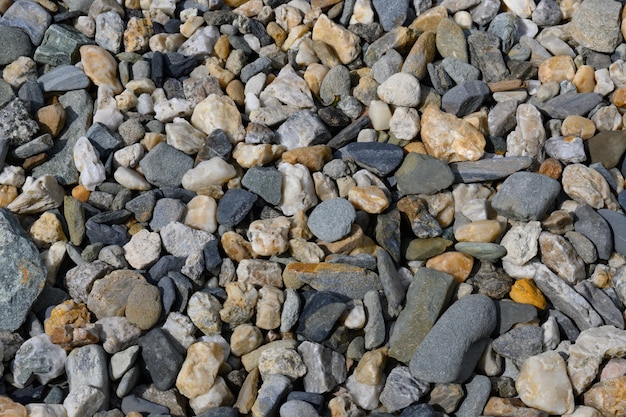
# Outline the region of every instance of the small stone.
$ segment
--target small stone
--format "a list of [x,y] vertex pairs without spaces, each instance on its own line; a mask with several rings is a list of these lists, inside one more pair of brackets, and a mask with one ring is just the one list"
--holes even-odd
[[514,360],[515,363],[521,363],[530,357],[540,354],[542,350],[543,329],[538,326],[530,326],[525,326],[517,327],[501,335],[492,342],[492,347],[494,351],[500,355]]
[[563,171],[563,189],[567,195],[576,201],[587,204],[596,209],[607,207],[611,209],[616,209],[617,207],[613,198],[608,184],[599,172],[582,164],[572,164],[565,167]]
[[269,348],[265,350],[260,354],[258,366],[264,380],[269,375],[283,375],[287,377],[291,380],[294,380],[306,374],[307,368],[304,364],[300,355],[295,349],[277,347],[275,348]]
[[280,216],[275,218],[266,220],[258,220],[251,223],[248,229],[247,234],[248,240],[250,241],[252,250],[257,254],[261,256],[265,256],[278,255],[288,250],[288,235],[291,223],[285,216]]
[[342,64],[346,65],[353,61],[361,53],[360,42],[360,38],[340,25],[335,23],[323,13],[317,20],[312,31],[312,39],[315,41],[321,41],[329,45],[337,55]]
[[136,285],[145,282],[145,278],[137,272],[130,270],[116,270],[102,278],[95,281],[87,299],[87,303],[89,310],[95,314],[98,319],[106,317],[117,316],[123,316],[130,293]]
[[[440,318],[414,353],[409,366],[413,376],[427,382],[444,382],[465,381],[470,375],[482,352],[483,348],[487,343],[487,338],[496,327],[496,310],[494,304],[488,297],[480,295],[469,295],[454,303]],[[442,356],[442,350],[449,352]]]
[[244,140],[245,136],[245,130],[241,121],[241,115],[233,101],[228,96],[220,96],[212,94],[196,105],[191,116],[191,124],[196,128],[207,134],[209,134],[216,129],[222,129],[226,134],[230,142],[234,144]]
[[465,398],[460,405],[456,413],[457,416],[462,417],[467,417],[476,415],[482,412],[489,397],[491,392],[491,383],[488,377],[481,375],[474,375],[465,386],[467,393]]
[[547,154],[558,161],[565,163],[577,163],[585,161],[587,158],[584,151],[583,141],[580,137],[570,136],[568,137],[556,137],[549,139],[544,143],[544,147]]
[[45,384],[64,373],[65,369],[66,353],[64,349],[54,344],[50,341],[50,337],[46,334],[42,334],[31,338],[22,344],[16,353],[12,367],[13,375],[16,383],[22,387],[29,383],[31,377],[35,376],[40,383]]
[[518,279],[512,286],[509,295],[514,302],[532,305],[541,310],[544,310],[547,306],[547,302],[543,294],[536,286],[532,279]]
[[440,55],[444,58],[456,58],[464,62],[468,62],[467,42],[462,30],[452,18],[444,18],[438,23],[436,31],[437,35],[436,40],[437,49]]
[[340,198],[328,200],[320,204],[312,211],[307,223],[308,227],[315,236],[324,241],[333,242],[341,239],[349,233],[356,216],[355,211],[351,203],[347,200]]
[[591,163],[601,162],[605,168],[610,169],[618,165],[619,161],[626,150],[626,137],[619,131],[604,131],[597,134],[590,138],[587,142],[589,149],[589,153],[591,157]]
[[490,94],[490,90],[484,82],[477,80],[471,80],[458,85],[452,88],[445,93],[442,98],[442,108],[447,112],[454,113],[456,116],[461,117],[476,111]]
[[381,402],[389,412],[400,410],[417,401],[428,391],[429,385],[411,376],[408,367],[400,366],[393,369],[388,375],[382,393],[381,391],[380,400]]
[[288,151],[296,148],[316,145],[326,143],[331,137],[330,133],[325,126],[317,114],[309,110],[301,110],[292,115],[278,128],[276,132],[279,143],[284,146]]
[[[513,219],[522,221],[537,220],[545,216],[547,212],[553,204],[560,190],[560,186],[558,182],[546,176],[527,172],[518,172],[508,177],[504,182],[492,201],[492,205],[500,214]],[[532,189],[534,192],[527,192]],[[533,197],[529,199],[532,194]]]
[[84,385],[78,387],[70,392],[63,402],[63,405],[67,412],[67,417],[76,417],[86,415],[94,415],[99,408],[105,403],[106,399],[105,394],[99,389],[88,385]]
[[282,186],[282,193],[280,205],[279,207],[285,216],[292,216],[301,210],[306,211],[315,206],[318,201],[315,192],[314,183],[309,171],[304,165],[298,164],[293,165],[283,162],[278,165],[278,171],[283,175]]
[[619,28],[619,18],[620,4],[610,0],[605,0],[599,3],[589,2],[584,2],[577,8],[572,17],[572,36],[574,40],[585,47],[598,52],[612,53],[621,40]]
[[410,107],[418,107],[420,100],[420,85],[418,79],[409,73],[403,72],[398,72],[400,73],[393,74],[378,87],[377,92],[380,99],[385,103],[397,106]]
[[161,297],[158,287],[148,284],[140,284],[135,286],[129,294],[125,311],[125,315],[129,322],[142,330],[150,330],[159,320],[162,312],[161,303]]
[[207,393],[213,387],[220,367],[224,360],[224,350],[219,344],[212,342],[198,342],[191,345],[187,351],[187,355],[176,380],[176,386],[180,392],[188,398],[193,398]]
[[198,251],[202,250],[207,243],[215,239],[215,237],[206,231],[193,229],[179,222],[174,222],[161,229],[161,238],[164,248],[171,254],[175,256],[187,256]]
[[613,251],[613,240],[611,237],[611,229],[607,221],[592,208],[585,204],[578,207],[575,212],[577,219],[574,225],[576,232],[579,232],[592,241],[598,253],[599,259],[608,259]]
[[522,400],[526,405],[545,411],[550,414],[565,414],[574,412],[574,398],[571,385],[567,373],[566,364],[559,354],[553,351],[549,351],[529,358],[523,365],[516,383],[516,388]]
[[205,291],[206,292],[197,292],[193,294],[189,300],[187,311],[187,314],[197,328],[207,335],[220,334],[222,322],[219,313],[222,307],[221,304],[217,298]]
[[436,383],[429,394],[429,399],[428,404],[439,407],[447,413],[450,413],[456,410],[458,406],[465,394],[461,385],[460,384],[446,383]]
[[209,189],[215,186],[221,186],[236,175],[236,171],[234,167],[219,157],[214,157],[209,160],[201,162],[193,168],[183,172],[181,177],[180,182],[185,189],[197,192],[204,189]]
[[280,71],[272,83],[267,86],[264,91],[277,99],[286,105],[301,108],[312,108],[314,104],[311,92],[305,80],[297,74],[291,65],[285,65]]
[[254,417],[269,417],[276,414],[283,400],[291,390],[292,386],[290,380],[285,376],[277,374],[272,374],[265,378],[258,392],[257,398],[252,407],[251,412]]
[[[414,194],[433,194],[450,186],[454,179],[452,173],[446,163],[438,159],[426,155],[414,153],[409,153],[404,159],[402,164],[395,174],[399,190],[403,195]],[[438,173],[433,176],[433,172]]]
[[[221,198],[217,207],[216,217],[218,224],[228,227],[233,227],[243,221],[250,211],[257,199],[256,195],[245,190],[239,189],[231,189],[226,192],[222,198]],[[220,165],[216,163],[215,165]]]
[[244,323],[235,327],[231,336],[230,343],[232,355],[241,356],[254,350],[261,345],[263,336],[259,328],[249,324]]

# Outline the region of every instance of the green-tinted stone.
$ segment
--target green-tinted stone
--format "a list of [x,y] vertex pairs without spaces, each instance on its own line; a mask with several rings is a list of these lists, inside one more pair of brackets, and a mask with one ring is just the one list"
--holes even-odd
[[41,45],[35,50],[34,59],[37,63],[49,64],[53,66],[66,65],[72,65],[80,60],[79,50],[80,46],[93,43],[93,41],[86,36],[75,29],[69,26],[58,24],[52,24],[46,31]]
[[405,307],[399,315],[390,338],[389,356],[407,364],[417,349],[441,314],[448,305],[455,286],[455,280],[451,275],[428,268],[420,268],[416,273],[409,287],[406,298],[407,302]]
[[452,241],[438,237],[431,238],[415,239],[410,242],[405,253],[405,258],[410,261],[419,260],[425,260],[443,253],[448,247],[452,245]]
[[85,236],[85,217],[82,203],[76,199],[70,196],[64,196],[64,216],[68,226],[69,235],[71,243],[76,246],[80,246]]
[[455,250],[468,254],[476,258],[492,262],[496,262],[507,254],[506,248],[499,244],[482,242],[460,242],[455,245]]
[[405,158],[403,162],[395,173],[398,191],[403,195],[416,194],[434,194],[450,186],[454,180],[454,176],[446,162],[430,156],[411,152]]
[[626,151],[626,132],[619,130],[621,131],[607,131],[601,132],[586,141],[591,159],[591,163],[602,162],[606,169],[610,169],[616,166],[623,155]]

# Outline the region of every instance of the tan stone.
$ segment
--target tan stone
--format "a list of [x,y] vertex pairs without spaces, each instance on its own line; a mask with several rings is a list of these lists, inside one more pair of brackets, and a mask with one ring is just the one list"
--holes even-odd
[[250,168],[256,166],[262,166],[271,163],[280,157],[285,151],[285,147],[281,145],[263,144],[251,144],[242,142],[236,145],[233,152],[233,157],[242,168]]
[[262,344],[263,340],[263,336],[259,328],[250,324],[244,323],[235,327],[230,338],[230,346],[232,354],[236,356],[241,356],[254,350]]
[[275,287],[282,288],[283,284],[281,277],[281,268],[278,263],[262,259],[243,259],[236,268],[237,281],[243,283],[248,283],[257,286],[265,286],[269,285]]
[[559,56],[554,56],[543,61],[539,67],[538,72],[538,77],[541,83],[545,84],[549,82],[553,82],[572,81],[576,74],[576,67],[571,57],[566,55],[557,55]]
[[450,162],[465,161],[474,161],[480,159],[483,155],[486,142],[482,133],[468,122],[458,118],[452,114],[441,111],[437,106],[428,106],[424,111],[421,120],[421,134],[422,140],[426,149],[431,156]]
[[249,227],[247,233],[248,240],[250,241],[252,251],[261,256],[265,256],[280,255],[288,250],[288,246],[290,222],[285,216],[280,216],[275,218],[264,220],[257,220],[252,222]]
[[297,41],[299,41],[310,33],[310,27],[307,25],[301,24],[303,25],[298,25],[291,28],[288,33],[286,38],[281,47],[281,50],[285,52],[292,48]]
[[190,120],[193,126],[207,134],[218,128],[223,130],[232,144],[235,144],[244,140],[245,136],[245,130],[242,124],[241,114],[232,99],[227,96],[220,96],[212,94],[196,105]]
[[560,162],[553,158],[547,158],[540,165],[538,173],[545,175],[556,180],[560,178],[563,168]]
[[258,367],[256,367],[249,372],[240,390],[236,401],[233,407],[238,409],[239,413],[246,415],[251,411],[257,396],[260,377],[260,373]]
[[7,396],[0,395],[0,414],[4,417],[27,417],[27,411],[25,407],[19,403],[15,402]]
[[275,287],[265,285],[259,291],[259,298],[257,302],[256,321],[256,326],[261,329],[270,330],[278,328],[281,322],[281,310],[285,297],[283,291]]
[[90,313],[84,303],[77,303],[72,300],[68,300],[53,308],[49,317],[44,322],[44,327],[45,331],[50,337],[52,343],[58,344],[68,350],[75,346],[77,346],[72,339],[73,331],[75,329],[86,327],[90,322]]
[[415,30],[419,32],[428,32],[426,31],[436,32],[437,27],[441,20],[448,17],[448,12],[445,6],[441,5],[432,8],[421,14],[409,25],[409,28]]
[[246,371],[250,372],[258,366],[260,355],[265,351],[271,349],[282,348],[291,349],[295,349],[297,344],[296,340],[290,339],[279,339],[266,344],[260,346],[256,349],[242,356],[241,359],[242,364],[246,370]]
[[318,245],[313,242],[307,242],[306,240],[298,238],[300,239],[289,239],[289,252],[297,261],[307,263],[314,263],[321,262],[325,255],[322,249]]
[[319,246],[326,250],[328,253],[339,254],[348,254],[355,249],[359,247],[363,244],[364,236],[363,231],[360,226],[353,224],[349,235],[340,240],[333,242],[318,242]]
[[562,180],[563,190],[569,197],[578,202],[587,204],[596,209],[605,207],[613,210],[617,210],[618,206],[613,197],[608,184],[602,175],[597,171],[582,164],[572,164],[565,167]]
[[474,263],[474,259],[472,256],[459,252],[445,252],[440,255],[438,255],[430,259],[426,263],[426,267],[434,269],[452,275],[458,283],[464,282],[470,275]]
[[12,201],[16,199],[18,195],[17,188],[11,185],[0,185],[0,208],[8,206]]
[[217,57],[221,59],[226,60],[230,53],[230,43],[227,35],[221,35],[218,39],[214,47],[214,51]]
[[297,163],[305,165],[310,171],[318,171],[322,169],[325,163],[332,159],[331,149],[326,145],[316,145],[305,147],[292,149],[287,151],[282,154],[282,161],[293,164],[297,164]]
[[65,125],[66,117],[66,113],[64,107],[60,103],[56,103],[41,108],[37,111],[36,118],[39,124],[42,133],[49,133],[53,138],[57,137]]
[[210,390],[214,383],[219,371],[219,369],[224,360],[224,350],[220,344],[212,342],[198,342],[193,344],[188,348],[186,357],[176,380],[176,386],[182,395],[188,398],[193,398],[206,393]]
[[241,107],[243,107],[245,103],[244,92],[244,86],[242,82],[238,79],[234,79],[227,85],[225,90],[228,97],[232,99],[234,103]]
[[386,364],[388,348],[387,347],[384,347],[365,352],[358,364],[354,372],[355,376],[357,382],[371,386],[376,385],[381,381],[383,374],[385,364]]
[[527,408],[519,398],[510,398],[490,397],[483,411],[484,416],[485,415],[496,417],[541,417],[545,416],[545,412],[531,408]]
[[576,407],[573,413],[569,414],[565,414],[561,417],[602,417],[602,415],[599,411],[592,407],[582,405],[580,406],[576,406]]
[[323,13],[317,20],[313,28],[312,37],[313,41],[321,41],[332,47],[337,56],[344,65],[348,64],[358,57],[361,51],[360,44],[360,38],[340,25],[336,24],[325,15]]
[[96,45],[85,45],[80,47],[81,62],[85,73],[96,86],[109,88],[115,94],[121,93],[123,88],[117,76],[117,63],[114,57],[106,50]]
[[40,247],[44,247],[59,241],[67,242],[68,240],[65,234],[60,220],[53,212],[44,212],[31,226],[29,232],[35,243]]
[[256,253],[253,254],[252,248],[250,242],[246,241],[244,237],[235,232],[229,231],[222,235],[221,242],[223,248],[227,256],[235,262],[240,262],[244,259],[256,258]]
[[596,129],[595,123],[591,120],[582,116],[574,115],[570,115],[564,119],[561,128],[561,133],[563,136],[567,136],[571,135],[579,137],[585,140],[590,138],[594,136]]
[[316,96],[318,96],[320,91],[322,81],[328,72],[329,68],[322,64],[316,63],[311,63],[307,68],[304,73],[303,77],[312,93]]
[[184,24],[180,28],[180,33],[187,38],[191,37],[197,29],[203,25],[205,21],[202,16],[195,16],[187,19]]
[[232,327],[246,322],[250,320],[254,314],[254,310],[258,297],[258,292],[252,284],[237,282],[230,282],[225,285],[225,289],[227,294],[227,298],[223,305],[222,309],[219,313],[220,318],[225,322],[230,324]]
[[436,37],[434,32],[428,31],[419,36],[419,37],[409,52],[402,66],[402,71],[410,73],[421,80],[427,75],[427,64],[432,63],[436,55],[435,37]]
[[37,65],[35,61],[29,57],[22,56],[4,67],[2,77],[7,83],[16,88],[21,87],[27,80],[35,80],[37,77]]
[[509,295],[512,300],[519,303],[532,305],[541,310],[544,310],[547,306],[547,302],[544,295],[537,287],[533,280],[529,278],[523,278],[515,281],[511,288]]
[[574,412],[574,397],[568,376],[565,361],[556,351],[548,351],[541,354],[533,356],[526,360],[522,366],[515,385],[521,400],[528,406],[553,414],[559,415]]
[[584,405],[592,407],[596,409],[605,417],[616,417],[626,415],[626,375],[608,380],[599,382],[594,385],[586,392],[582,396]]
[[596,84],[595,79],[595,71],[593,67],[589,65],[581,65],[577,70],[572,82],[576,87],[578,93],[585,93],[594,92]]
[[79,201],[84,203],[88,201],[91,192],[81,185],[78,185],[72,189],[71,194],[71,195]]
[[282,47],[283,44],[287,36],[287,34],[283,28],[277,23],[273,21],[270,21],[267,26],[266,29],[268,33],[272,38],[278,47]]
[[455,238],[460,242],[494,242],[499,236],[501,232],[501,224],[496,220],[478,220],[459,226],[455,231]]
[[357,186],[351,189],[348,193],[348,199],[357,210],[361,210],[367,213],[374,214],[380,214],[389,206],[390,202],[384,191],[380,187],[374,186],[361,187]]

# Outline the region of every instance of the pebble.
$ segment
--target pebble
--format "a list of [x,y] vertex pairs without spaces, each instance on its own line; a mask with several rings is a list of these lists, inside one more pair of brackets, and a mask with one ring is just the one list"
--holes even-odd
[[312,211],[307,222],[307,226],[315,236],[324,241],[333,242],[340,240],[348,234],[356,217],[356,213],[352,205],[348,200],[341,198],[337,198],[322,202]]
[[[544,217],[549,209],[553,204],[561,188],[558,182],[545,176],[538,174],[526,172],[518,172],[508,177],[503,183],[492,202],[493,207],[500,214],[515,220],[524,221],[538,220]],[[527,197],[532,194],[532,199]],[[529,193],[531,189],[535,192]]]

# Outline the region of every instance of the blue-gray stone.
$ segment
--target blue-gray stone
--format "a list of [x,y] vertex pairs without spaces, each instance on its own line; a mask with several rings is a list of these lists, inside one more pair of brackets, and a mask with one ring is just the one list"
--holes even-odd
[[346,264],[375,271],[377,267],[377,259],[375,256],[367,254],[346,255],[338,254],[332,254],[326,257],[325,262],[330,263],[339,263]]
[[166,255],[161,257],[160,257],[158,261],[149,269],[148,274],[152,281],[158,281],[172,271],[180,271],[183,266],[184,266],[186,258],[182,257],[176,257],[172,255]]
[[0,21],[0,26],[8,26],[22,29],[29,37],[33,45],[38,46],[41,42],[44,36],[46,30],[52,21],[52,17],[47,10],[35,2],[31,1],[19,1],[13,3],[6,11]]
[[460,85],[468,81],[477,80],[480,78],[481,74],[479,69],[474,66],[463,61],[457,58],[447,57],[442,60],[441,65],[445,71],[456,84]]
[[152,184],[158,187],[177,187],[181,185],[182,178],[187,171],[193,168],[194,160],[189,156],[166,143],[158,143],[140,162],[140,166],[147,181]]
[[515,324],[522,323],[526,323],[537,318],[537,311],[535,307],[528,304],[518,303],[508,299],[503,299],[495,302],[498,316],[498,321],[497,334],[503,334],[512,328]]
[[403,409],[416,402],[430,390],[430,384],[419,380],[413,377],[410,372],[408,367],[404,366],[395,366],[389,373],[385,382],[385,385],[380,395],[380,400],[388,412],[394,412]]
[[557,96],[544,103],[538,101],[534,103],[538,109],[547,114],[550,118],[559,119],[564,119],[568,116],[573,115],[585,116],[593,109],[602,102],[603,98],[602,95],[595,93],[578,93],[575,92]]
[[350,88],[351,84],[350,73],[347,67],[340,65],[336,65],[328,71],[320,86],[320,100],[325,106],[329,106],[336,102],[337,98],[351,95],[350,94]]
[[3,80],[0,80],[0,107],[2,107],[11,101],[15,98],[15,94],[10,84]]
[[625,324],[623,315],[609,296],[601,289],[597,287],[590,282],[585,280],[575,285],[575,290],[584,297],[601,316],[607,325],[612,325],[620,329],[624,329]]
[[12,146],[20,146],[30,141],[39,128],[37,122],[30,117],[29,110],[26,102],[17,97],[0,109],[0,136],[9,138],[9,144]]
[[394,49],[390,49],[371,67],[371,75],[380,85],[392,75],[401,71],[403,62],[404,60],[401,54]]
[[575,213],[577,219],[574,224],[574,229],[589,239],[595,246],[599,259],[608,260],[613,250],[613,235],[608,222],[598,212],[588,205],[584,204],[576,208]]
[[501,48],[504,53],[508,53],[511,48],[518,40],[518,32],[520,20],[514,13],[507,12],[505,13],[501,13],[496,16],[489,25],[488,32],[497,35],[501,40]]
[[481,31],[476,31],[467,37],[467,39],[470,55],[470,62],[481,70],[483,81],[487,83],[500,81],[504,79],[509,75],[509,71],[504,61],[500,47],[500,38],[494,34]]
[[613,234],[613,242],[614,250],[620,254],[626,256],[626,217],[625,215],[609,209],[600,209],[597,213],[606,220],[610,227]]
[[553,205],[562,188],[559,182],[547,176],[529,172],[517,172],[508,177],[502,184],[492,201],[492,207],[501,215],[514,220],[524,221],[539,220],[545,217],[548,211]]
[[162,391],[167,390],[173,387],[184,360],[184,356],[177,350],[175,345],[160,327],[151,330],[139,339],[139,345],[142,349],[141,354],[147,369],[156,388]]
[[572,320],[567,316],[558,310],[552,309],[548,311],[548,317],[554,317],[561,331],[561,334],[565,336],[566,339],[572,342],[572,343],[576,341],[580,333],[580,331],[576,326]]
[[107,354],[101,345],[95,344],[74,348],[67,356],[66,365],[67,378],[70,392],[82,386],[89,385],[102,391],[105,396],[104,407],[108,403],[110,383],[108,373],[108,358]]
[[122,399],[121,405],[121,409],[126,415],[132,411],[142,413],[149,413],[168,414],[170,410],[166,407],[162,405],[151,402],[135,395],[131,394],[126,396]]
[[175,222],[182,222],[186,213],[186,206],[180,200],[168,198],[162,198],[157,201],[153,211],[153,217],[149,224],[151,229],[157,232],[159,231],[170,223]]
[[491,381],[487,376],[481,375],[474,375],[465,386],[466,395],[463,401],[460,405],[455,414],[456,417],[474,417],[482,415],[483,410],[491,394]]
[[172,279],[168,276],[163,276],[165,277],[160,278],[157,284],[161,295],[161,302],[163,307],[162,312],[162,318],[165,318],[171,311],[174,304],[176,300],[176,287]]
[[282,175],[275,167],[252,167],[246,171],[241,182],[243,186],[257,195],[270,204],[275,205],[280,203],[282,196]]
[[53,175],[61,185],[65,185],[76,184],[78,180],[78,172],[73,161],[73,147],[79,137],[83,136],[91,124],[93,112],[93,101],[89,94],[86,90],[74,90],[66,93],[59,98],[59,102],[64,106],[67,115],[66,118],[65,128],[59,137],[55,141],[55,145],[49,152],[47,161],[33,169],[33,176],[37,178],[43,175]]
[[280,406],[279,413],[280,417],[290,417],[294,416],[305,417],[319,417],[318,413],[314,406],[305,401],[297,400],[288,400]]
[[622,157],[626,151],[626,132],[619,130],[621,131],[606,131],[600,132],[587,140],[585,144],[588,149],[591,163],[602,163],[606,169],[610,169],[617,166]]
[[205,268],[210,272],[214,271],[219,272],[217,269],[222,263],[222,259],[219,250],[219,241],[216,239],[208,242],[204,247],[203,252],[204,256]]
[[469,295],[462,298],[450,306],[442,315],[422,342],[417,348],[410,362],[411,374],[422,381],[447,383],[452,382],[464,382],[469,378],[489,340],[490,335],[496,327],[497,317],[495,305],[489,297],[482,295]]
[[212,408],[197,416],[200,417],[238,417],[239,413],[236,408],[229,407],[223,406]]
[[[541,0],[537,5],[536,9],[532,14],[532,20],[540,27],[557,25],[561,20],[562,15],[560,9],[558,2],[555,0]],[[599,68],[595,66],[593,67],[599,69]],[[586,62],[589,64],[589,61]]]
[[114,245],[123,246],[131,239],[128,235],[126,226],[117,224],[109,225],[102,223],[98,223],[91,218],[85,223],[86,234],[91,244],[101,243],[105,245]]
[[18,28],[9,26],[0,26],[0,45],[4,45],[6,47],[0,48],[0,65],[6,65],[14,61],[21,56],[31,56],[32,45],[29,37],[24,31]]
[[46,279],[47,272],[36,247],[15,216],[6,209],[0,209],[0,331],[14,332],[22,325],[31,307],[41,292]]
[[448,90],[442,97],[442,107],[446,112],[453,113],[457,116],[462,117],[477,110],[490,95],[491,93],[487,84],[479,80],[472,80],[456,86]]
[[385,31],[388,32],[397,26],[401,26],[407,18],[409,0],[373,0],[373,5],[379,19],[380,23]]
[[495,352],[504,357],[512,359],[518,364],[520,364],[529,357],[536,355],[542,352],[543,334],[543,329],[539,326],[534,326],[530,325],[517,327],[501,335],[492,342],[492,347]]
[[443,414],[435,411],[433,407],[429,404],[425,403],[421,403],[417,404],[414,404],[404,409],[400,415],[400,417],[439,417],[443,415]]
[[246,65],[241,69],[240,76],[241,80],[244,84],[248,82],[250,78],[262,72],[267,73],[271,70],[272,66],[272,62],[270,58],[264,56],[260,57]]
[[378,244],[388,252],[395,262],[399,262],[401,257],[400,250],[400,241],[401,237],[400,230],[400,223],[401,219],[400,212],[394,209],[386,213],[378,215],[377,217],[375,229],[375,238]]
[[398,189],[401,195],[420,194],[433,194],[449,187],[454,182],[454,177],[451,170],[446,162],[432,157],[428,155],[415,153],[409,153],[404,159],[401,166],[395,173],[395,177]]
[[[588,166],[595,170],[602,175],[602,176],[606,181],[611,189],[616,192],[617,188],[617,183],[615,179],[609,170],[605,167],[603,163],[597,162],[598,163],[593,163]],[[567,162],[581,162],[585,160],[583,158],[582,161],[564,161]],[[584,156],[584,151],[582,151],[582,155]]]
[[7,154],[8,154],[9,146],[10,141],[8,137],[0,136],[0,167],[3,167]]
[[275,417],[284,399],[292,388],[291,382],[286,376],[278,374],[270,374],[265,377],[261,386],[258,392],[256,400],[253,406],[253,415],[260,417]]
[[359,166],[371,171],[375,174],[381,176],[386,176],[395,170],[401,164],[404,157],[404,153],[401,147],[391,144],[379,142],[352,142],[340,150],[342,159],[348,159],[352,160]]
[[356,213],[354,208],[350,202],[344,198],[335,198],[323,202],[314,208],[309,217],[307,224],[311,232],[319,239],[328,242],[333,242],[339,240],[348,234],[356,217]]
[[116,132],[111,131],[108,127],[100,123],[96,122],[86,132],[85,136],[90,139],[91,143],[98,152],[102,160],[106,160],[111,153],[121,148],[124,144],[122,137]]
[[45,99],[40,84],[35,80],[28,80],[18,89],[18,97],[29,105],[30,113],[34,115],[39,109],[45,105]]
[[84,72],[84,71],[77,67],[72,65],[61,65],[49,71],[37,79],[44,92],[61,92],[87,88],[91,82]]
[[194,288],[192,283],[186,276],[179,272],[175,271],[170,271],[167,276],[171,279],[174,284],[176,288],[176,302],[173,304],[172,309],[174,311],[183,312],[187,305],[189,298],[192,294]]
[[216,214],[217,221],[220,225],[228,227],[233,227],[240,223],[249,213],[257,199],[257,197],[254,193],[241,189],[229,189],[219,201]]
[[325,340],[331,333],[337,321],[344,311],[350,298],[340,294],[328,291],[318,291],[308,298],[298,321],[298,326],[296,332],[311,341],[320,343]]
[[64,24],[52,24],[46,31],[41,44],[35,51],[33,58],[36,62],[43,64],[49,64],[53,66],[66,65],[74,64],[80,60],[79,50],[80,46],[93,43],[91,39],[72,27]]
[[133,213],[137,221],[142,222],[148,222],[152,218],[153,210],[155,206],[157,199],[157,193],[150,191],[141,194],[129,201],[125,205],[125,209]]
[[405,289],[399,276],[397,270],[397,268],[392,258],[386,250],[379,248],[376,252],[377,267],[379,276],[387,302],[387,312],[392,318],[398,315],[402,308],[402,304],[406,294]]
[[46,151],[52,148],[54,144],[52,137],[48,133],[38,137],[29,142],[22,145],[18,147],[12,152],[13,156],[21,159],[25,159],[29,157]]
[[322,412],[325,403],[323,394],[306,392],[302,391],[291,391],[287,397],[287,401],[296,400],[300,401],[304,401],[314,406],[318,412]]

